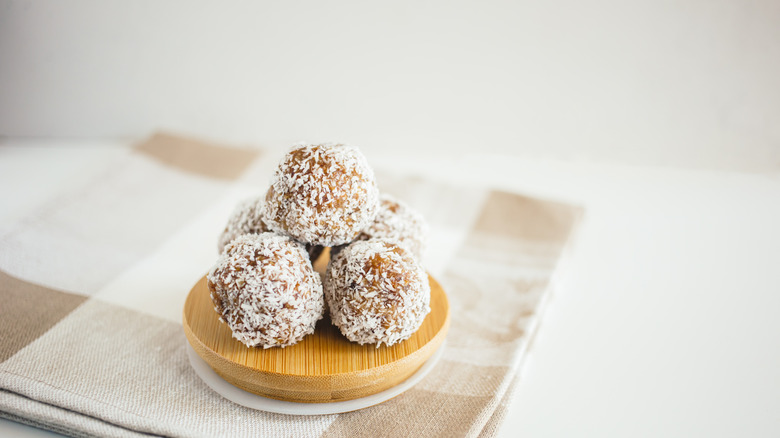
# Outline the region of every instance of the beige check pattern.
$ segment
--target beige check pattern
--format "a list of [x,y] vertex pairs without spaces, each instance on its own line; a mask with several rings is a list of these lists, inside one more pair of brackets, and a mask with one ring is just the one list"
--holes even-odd
[[261,151],[226,147],[160,133],[91,171],[86,184],[51,188],[51,196],[0,231],[0,416],[73,436],[184,436],[191,437],[308,436],[334,437],[347,436],[493,436],[500,425],[524,356],[581,211],[576,207],[483,188],[458,187],[417,178],[378,173],[380,189],[404,199],[428,217],[433,236],[427,265],[447,291],[452,307],[452,324],[442,360],[420,384],[403,394],[380,405],[345,414],[318,416],[291,416],[255,411],[225,400],[205,385],[191,369],[185,352],[186,341],[177,317],[189,288],[209,266],[191,267],[191,253],[216,252],[217,226],[205,233],[203,223],[218,223],[229,215],[232,204],[224,200],[241,193],[261,193],[274,165]]

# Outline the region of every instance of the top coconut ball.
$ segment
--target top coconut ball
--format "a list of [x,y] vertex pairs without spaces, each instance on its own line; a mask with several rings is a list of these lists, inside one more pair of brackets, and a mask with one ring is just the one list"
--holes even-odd
[[354,147],[342,144],[295,145],[283,158],[273,177],[262,212],[263,219],[271,230],[288,235],[302,242],[314,245],[333,246],[348,243],[355,239],[376,217],[379,205],[379,194],[373,171],[360,151]]

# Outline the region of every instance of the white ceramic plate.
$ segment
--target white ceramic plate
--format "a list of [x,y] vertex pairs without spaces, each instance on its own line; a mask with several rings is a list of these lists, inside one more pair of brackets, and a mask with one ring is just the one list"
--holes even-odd
[[343,413],[370,407],[388,400],[404,392],[412,387],[425,377],[440,359],[446,340],[437,350],[414,374],[398,385],[373,395],[351,400],[327,403],[300,403],[271,399],[245,391],[229,383],[218,375],[194,350],[187,342],[187,352],[190,362],[196,373],[209,387],[225,398],[238,404],[254,409],[275,413],[294,415],[318,415]]

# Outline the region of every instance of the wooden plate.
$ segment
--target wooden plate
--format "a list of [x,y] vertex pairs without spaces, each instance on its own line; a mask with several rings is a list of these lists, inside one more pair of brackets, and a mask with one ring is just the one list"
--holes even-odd
[[[307,336],[299,343],[289,347],[265,349],[247,347],[233,338],[229,327],[219,321],[210,298],[205,277],[192,288],[184,304],[183,325],[186,336],[195,351],[221,377],[237,387],[252,393],[280,400],[299,402],[318,403],[350,400],[378,393],[402,382],[416,371],[440,346],[444,340],[449,326],[449,304],[445,293],[437,281],[429,276],[431,291],[431,310],[418,331],[405,341],[390,347],[358,344],[350,342],[332,325],[327,317],[319,321],[314,334]],[[317,264],[321,267],[328,254],[323,254]]]

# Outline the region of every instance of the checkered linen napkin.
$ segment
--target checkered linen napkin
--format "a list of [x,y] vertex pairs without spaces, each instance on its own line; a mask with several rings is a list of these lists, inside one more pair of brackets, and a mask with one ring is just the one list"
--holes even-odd
[[[0,245],[0,416],[73,436],[373,436],[492,436],[502,421],[523,354],[527,348],[567,244],[582,212],[575,207],[477,187],[465,188],[378,172],[380,190],[399,196],[426,216],[433,232],[427,267],[442,283],[451,301],[451,327],[442,359],[425,379],[408,392],[377,406],[344,414],[316,416],[290,416],[251,410],[224,399],[204,384],[190,367],[180,320],[184,300],[191,286],[205,274],[217,257],[217,237],[237,201],[265,192],[274,164],[262,151],[223,147],[161,133],[83,172],[74,184],[48,188],[50,196],[25,212],[1,212]],[[0,190],[20,190],[28,181],[6,181]]]

